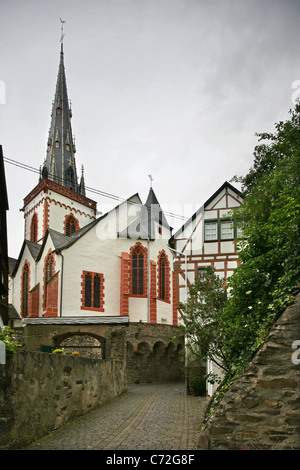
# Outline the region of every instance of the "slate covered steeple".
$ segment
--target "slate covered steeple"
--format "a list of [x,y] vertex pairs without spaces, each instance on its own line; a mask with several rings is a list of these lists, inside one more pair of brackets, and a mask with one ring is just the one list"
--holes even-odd
[[154,240],[161,237],[162,233],[162,229],[166,230],[165,234],[168,233],[167,239],[171,238],[171,233],[172,229],[169,224],[153,190],[151,187],[145,204],[141,206],[139,216],[125,229],[118,233],[119,238],[126,238],[146,240]]
[[54,99],[52,107],[51,120],[48,139],[46,156],[41,173],[41,179],[46,178],[79,194],[85,196],[85,187],[83,177],[79,184],[78,181],[75,157],[76,150],[75,143],[72,133],[71,119],[72,115],[71,105],[68,99],[64,61],[63,41],[61,41],[60,59],[56,86]]

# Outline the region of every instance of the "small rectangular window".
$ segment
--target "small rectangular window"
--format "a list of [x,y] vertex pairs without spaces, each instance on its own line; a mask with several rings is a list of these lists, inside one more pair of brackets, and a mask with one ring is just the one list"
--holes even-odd
[[204,279],[205,277],[206,272],[204,267],[200,267],[200,269],[198,266],[197,271],[197,279],[200,280]]
[[83,272],[81,277],[82,281],[82,290],[81,305],[81,309],[86,310],[91,310],[104,312],[104,278],[103,274],[84,271]]
[[233,239],[234,237],[234,222],[230,220],[221,220],[221,240],[226,240]]
[[237,222],[237,226],[236,229],[237,235],[235,235],[239,238],[242,238],[243,237],[243,233],[242,229]]
[[216,221],[205,221],[204,226],[204,237],[205,241],[217,241],[218,239],[218,222]]

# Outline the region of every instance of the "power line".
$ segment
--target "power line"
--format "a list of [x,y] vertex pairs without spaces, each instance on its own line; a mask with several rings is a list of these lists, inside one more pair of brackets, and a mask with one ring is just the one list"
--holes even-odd
[[[36,168],[15,160],[7,157],[4,157],[4,162],[18,167],[25,170],[30,171],[36,174],[40,174],[40,170]],[[95,194],[111,199],[119,201],[125,201],[126,199],[120,197],[97,189],[86,186],[85,187],[86,190]],[[169,212],[164,211],[165,215],[185,221],[187,220],[187,217]],[[62,182],[63,184],[63,180],[57,176],[57,180]]]

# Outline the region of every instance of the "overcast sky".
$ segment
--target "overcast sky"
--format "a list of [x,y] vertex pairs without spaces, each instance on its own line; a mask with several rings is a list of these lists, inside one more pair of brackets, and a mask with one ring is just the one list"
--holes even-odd
[[[44,161],[59,62],[61,17],[65,20],[64,53],[68,92],[73,112],[72,125],[77,147],[76,160],[78,173],[84,164],[86,186],[125,198],[137,193],[145,202],[149,189],[149,174],[153,175],[153,188],[164,210],[189,217],[226,181],[234,175],[245,175],[252,165],[254,147],[257,143],[256,132],[273,131],[275,123],[288,118],[295,96],[300,94],[300,53],[299,44],[300,0],[50,0],[0,0],[0,141],[5,157],[39,168]],[[38,182],[38,175],[6,163],[5,167],[10,209],[8,215],[9,256],[18,258],[24,235],[23,200]],[[99,211],[105,212],[116,205],[116,201],[87,192],[87,196],[97,201]],[[182,221],[173,218],[168,221],[176,229],[182,225]]]

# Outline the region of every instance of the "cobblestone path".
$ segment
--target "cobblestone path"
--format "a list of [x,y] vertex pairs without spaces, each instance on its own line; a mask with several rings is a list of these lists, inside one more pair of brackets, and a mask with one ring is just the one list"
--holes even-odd
[[59,429],[40,439],[25,449],[32,450],[192,450],[197,448],[206,401],[205,397],[186,396],[185,384],[180,383],[170,384],[141,384],[128,386],[128,391],[122,395],[111,400],[106,404],[78,418]]

